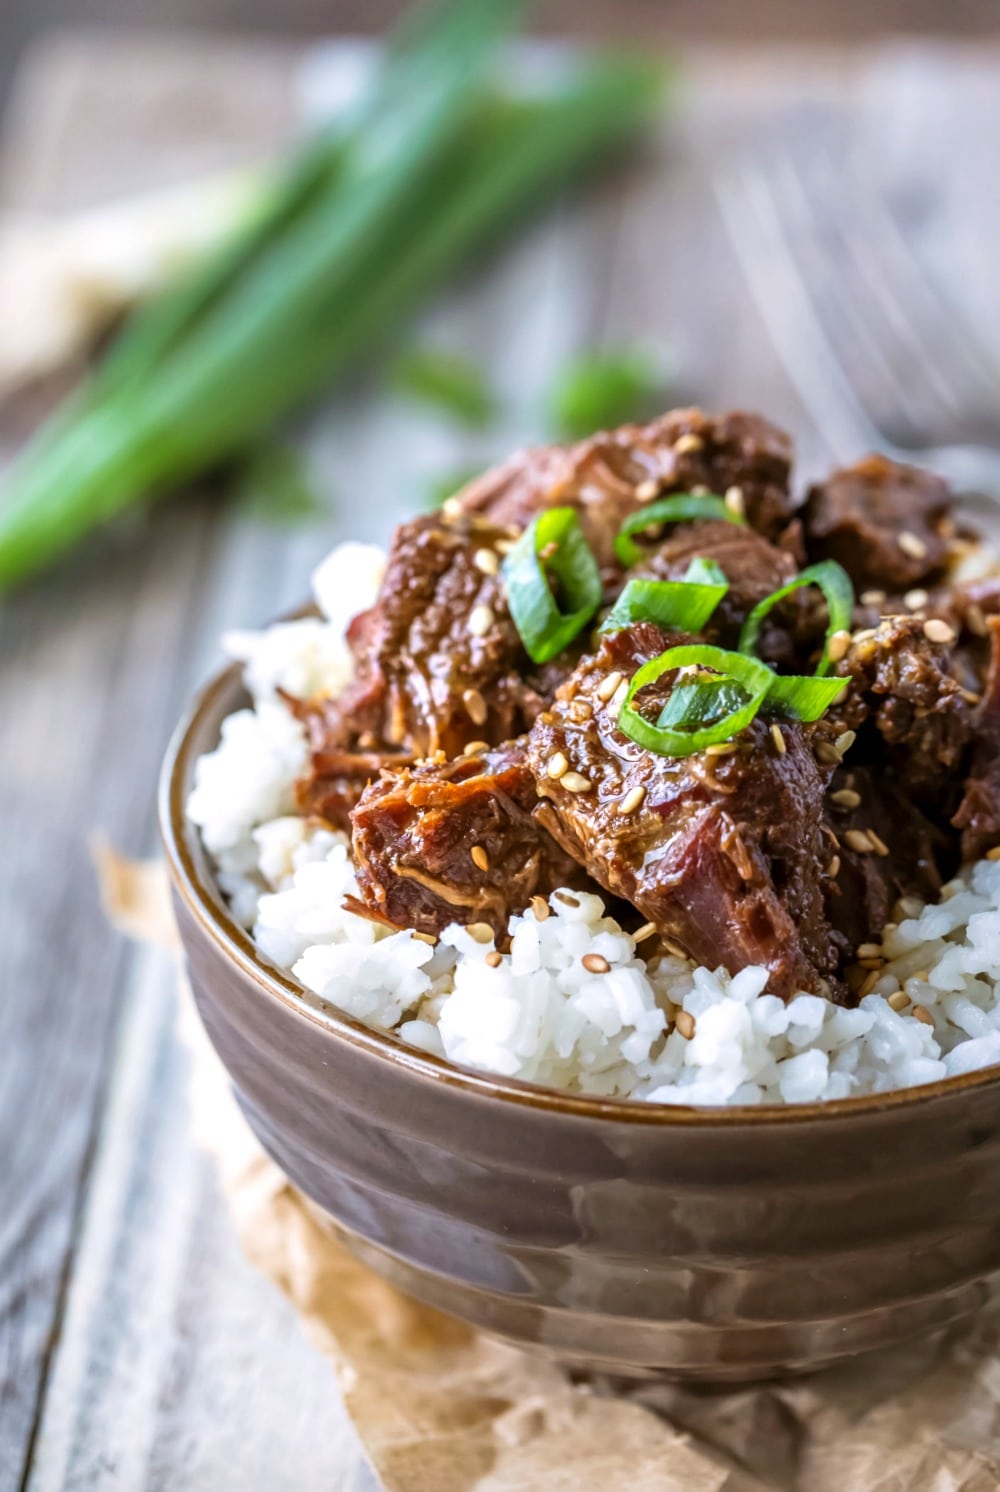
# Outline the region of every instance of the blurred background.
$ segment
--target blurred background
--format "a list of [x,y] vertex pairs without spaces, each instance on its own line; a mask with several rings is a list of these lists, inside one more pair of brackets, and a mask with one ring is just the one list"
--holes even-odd
[[[794,434],[801,480],[874,446],[942,467],[963,487],[1000,494],[1000,289],[995,270],[1000,201],[994,187],[1000,120],[1000,10],[989,0],[564,0],[541,7],[528,29],[586,45],[604,68],[623,43],[664,78],[658,92],[614,74],[577,105],[558,151],[544,111],[566,55],[528,47],[502,65],[502,88],[544,105],[538,129],[507,121],[491,155],[479,239],[467,243],[446,214],[468,185],[421,110],[428,97],[391,89],[411,149],[381,207],[359,209],[353,245],[332,244],[347,209],[331,188],[328,156],[299,157],[295,146],[364,92],[374,53],[346,37],[380,34],[400,8],[386,0],[5,0],[0,9],[0,844],[0,1488],[371,1488],[327,1373],[281,1300],[241,1261],[211,1168],[189,1132],[173,961],[114,933],[102,912],[92,846],[102,838],[130,857],[156,855],[155,780],[169,734],[196,687],[219,662],[223,630],[258,625],[302,601],[311,568],[339,538],[376,539],[509,450],[684,403],[757,408]],[[214,320],[190,287],[202,253],[241,243]],[[320,259],[269,258],[294,221]],[[53,438],[32,435],[68,394],[74,400]],[[406,192],[428,169],[436,188],[417,208]],[[389,102],[384,97],[360,133],[364,145]],[[595,174],[590,158],[612,143],[617,153]]]

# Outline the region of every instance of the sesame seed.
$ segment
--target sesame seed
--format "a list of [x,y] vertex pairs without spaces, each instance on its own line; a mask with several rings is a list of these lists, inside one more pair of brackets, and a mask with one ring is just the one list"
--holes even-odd
[[920,559],[926,557],[927,551],[926,543],[910,531],[904,531],[897,537],[897,543],[900,550],[911,558]]
[[874,847],[867,833],[859,829],[849,829],[844,836],[844,841],[848,847],[858,853],[871,853]]
[[852,747],[856,739],[856,732],[852,730],[848,730],[839,735],[834,744],[838,753],[842,756]]
[[928,592],[924,589],[920,588],[916,588],[907,592],[904,597],[904,603],[910,611],[919,611],[927,605],[929,598]]
[[472,861],[481,871],[486,872],[489,870],[489,859],[485,849],[481,846],[477,845],[472,847],[470,853]]
[[551,909],[546,899],[540,895],[536,895],[531,898],[530,906],[537,922],[544,922],[551,914]]
[[826,741],[820,741],[816,744],[815,751],[816,758],[823,764],[837,766],[842,763],[842,756],[834,744]]
[[478,943],[483,944],[493,941],[493,928],[489,924],[482,922],[474,922],[467,925],[466,932]]
[[839,855],[833,856],[826,869],[827,876],[832,879],[836,878],[841,868],[841,861]]
[[579,794],[590,791],[592,786],[591,781],[580,773],[572,771],[565,772],[560,780],[563,787],[572,793]]
[[445,500],[442,506],[442,513],[445,519],[449,521],[453,521],[461,517],[463,513],[463,505],[458,497],[452,496]]
[[616,717],[623,705],[629,689],[629,682],[624,679],[609,702],[608,707],[609,712]]
[[729,512],[738,517],[745,517],[746,505],[743,490],[739,485],[732,485],[726,491],[724,497],[725,506]]
[[696,1020],[687,1010],[680,1009],[677,1013],[675,1020],[675,1028],[682,1038],[690,1040],[694,1037],[696,1029]]
[[479,548],[473,556],[473,563],[480,572],[486,575],[496,575],[499,570],[499,558],[494,550],[487,548]]
[[831,794],[831,801],[838,806],[849,809],[854,809],[860,806],[861,797],[855,790],[844,788]]
[[488,742],[480,740],[475,740],[466,744],[461,755],[466,756],[477,755],[490,748]]
[[863,999],[867,994],[871,993],[880,976],[880,969],[874,969],[869,972],[858,991],[858,998]]
[[420,931],[414,931],[412,935],[414,939],[430,946],[435,946],[437,942],[435,935]]
[[775,748],[779,755],[784,755],[788,749],[782,732],[779,726],[776,722],[772,722],[770,728],[771,735]]
[[861,593],[860,599],[862,604],[867,607],[877,608],[884,604],[886,600],[886,591],[877,589],[870,589]]
[[469,631],[475,636],[483,636],[490,630],[494,623],[494,615],[492,610],[488,605],[478,604],[472,610],[469,616],[468,623]]
[[620,802],[617,807],[617,813],[621,816],[626,816],[634,812],[642,803],[646,794],[645,785],[639,784],[632,788]]
[[924,982],[929,982],[930,976],[929,971],[925,969],[921,969],[914,972],[910,977],[912,979]]
[[986,859],[990,861],[995,861],[1000,860],[1000,846],[996,846],[987,851],[986,855]]
[[620,671],[615,671],[605,678],[598,687],[596,692],[601,701],[607,701],[614,695],[622,681],[623,676]]
[[486,955],[485,962],[488,967],[495,968],[499,967],[502,963],[502,954],[496,950],[492,950]]
[[966,623],[970,631],[975,635],[985,637],[988,631],[988,626],[985,615],[981,607],[973,603],[966,608]]
[[880,944],[868,942],[869,943],[862,943],[857,949],[857,957],[860,959],[872,959],[881,958],[882,953]]
[[479,690],[472,688],[464,690],[462,697],[466,711],[474,724],[481,725],[485,723],[488,713],[488,709],[485,699]]
[[611,965],[607,959],[597,953],[590,953],[583,956],[581,960],[582,966],[589,972],[595,974],[604,974],[610,972]]
[[580,905],[578,898],[565,891],[560,890],[553,893],[553,898],[566,906],[574,909],[578,909]]
[[642,502],[648,502],[656,497],[660,489],[660,484],[655,478],[648,478],[638,484],[635,490],[635,495],[638,500]]
[[914,1004],[912,1014],[917,1020],[926,1025],[934,1026],[934,1018],[924,1005]]
[[890,995],[887,1002],[892,1010],[898,1013],[907,1008],[911,1004],[910,997],[902,990],[897,990]]
[[546,768],[547,776],[551,779],[556,780],[560,779],[569,769],[569,763],[565,755],[561,752],[558,752],[549,759]]
[[733,754],[739,749],[738,743],[734,741],[713,743],[704,748],[704,755],[708,757],[722,757]]
[[941,644],[952,644],[955,640],[955,632],[944,619],[932,618],[923,623],[923,631],[928,640]]
[[633,939],[636,944],[646,940],[657,931],[656,924],[650,921],[642,925],[633,935]]
[[702,437],[692,432],[681,435],[675,442],[673,450],[678,454],[701,451],[705,446]]
[[869,828],[867,832],[873,848],[878,855],[882,857],[887,857],[890,853],[889,848],[885,842],[877,833],[874,829]]
[[832,662],[837,663],[845,657],[851,645],[852,636],[849,630],[842,629],[833,633],[827,647],[828,656]]

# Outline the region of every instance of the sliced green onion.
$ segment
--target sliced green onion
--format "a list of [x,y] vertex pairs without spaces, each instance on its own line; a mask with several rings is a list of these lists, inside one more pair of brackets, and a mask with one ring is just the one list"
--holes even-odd
[[748,697],[745,689],[733,679],[720,676],[689,684],[677,684],[657,719],[657,725],[688,729],[708,726],[727,717],[745,705]]
[[[766,665],[751,657],[702,644],[691,644],[672,648],[642,666],[633,677],[618,718],[618,728],[634,742],[659,755],[684,757],[731,738],[750,725],[765,699],[776,675]],[[677,686],[685,692],[682,702],[672,711],[669,699],[655,724],[643,717],[633,705],[636,695],[667,672],[691,666],[713,670],[733,692],[726,696],[711,695],[715,715],[719,703],[737,706],[709,723],[691,713],[695,705],[708,702],[704,693],[692,698],[693,690],[715,682],[699,680],[695,686],[684,684]],[[744,702],[737,703],[734,686],[740,690]]]
[[[545,663],[559,654],[595,614],[603,595],[599,567],[580,526],[576,511],[569,507],[557,507],[539,514],[525,531],[503,563],[509,610],[529,656],[537,663]],[[548,577],[555,580],[570,611],[561,612]]]
[[768,596],[753,609],[745,621],[739,641],[740,652],[750,654],[755,651],[763,620],[778,603],[793,592],[805,586],[816,585],[822,592],[827,602],[829,617],[823,653],[815,672],[816,677],[825,677],[832,665],[829,650],[831,638],[836,633],[850,628],[854,603],[853,586],[847,573],[839,563],[829,560],[808,567],[791,581]]
[[662,627],[694,633],[700,632],[728,590],[728,582],[720,568],[712,562],[696,559],[690,565],[683,581],[661,581],[633,578],[629,580],[617,599],[613,609],[600,628],[601,633],[615,632],[642,621],[653,622]]
[[391,380],[393,388],[411,400],[433,408],[470,427],[485,427],[496,415],[496,398],[482,369],[465,356],[442,349],[418,347],[409,350],[398,358],[391,371]]
[[847,686],[848,680],[841,678],[830,678],[775,675],[765,703],[766,709],[778,711],[785,718],[809,724],[819,719],[841,695]]
[[664,405],[665,377],[660,361],[643,346],[599,350],[579,357],[562,369],[550,394],[551,417],[560,439],[577,440],[630,421],[650,418]]
[[621,526],[614,547],[616,556],[623,566],[633,566],[643,558],[643,549],[633,541],[632,536],[656,525],[704,519],[721,519],[735,523],[743,523],[744,519],[728,508],[723,498],[710,494],[681,493],[660,498],[630,515]]

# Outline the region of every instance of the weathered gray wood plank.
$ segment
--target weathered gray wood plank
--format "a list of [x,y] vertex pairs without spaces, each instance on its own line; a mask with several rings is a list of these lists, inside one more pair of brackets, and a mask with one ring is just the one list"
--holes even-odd
[[[987,321],[1000,311],[1000,296],[977,236],[992,235],[998,208],[982,190],[981,122],[995,124],[996,70],[976,57],[906,51],[865,59],[839,55],[691,54],[677,119],[642,163],[541,223],[425,317],[423,335],[460,346],[490,367],[506,405],[503,426],[487,438],[461,435],[386,397],[372,380],[343,395],[304,434],[319,477],[335,501],[329,519],[292,531],[266,529],[235,512],[193,498],[124,525],[0,611],[0,820],[0,947],[5,965],[0,1011],[0,1487],[20,1485],[37,1423],[28,1486],[36,1492],[72,1489],[362,1487],[366,1473],[339,1413],[331,1378],[275,1294],[241,1262],[210,1174],[185,1128],[185,1058],[174,1031],[169,971],[159,957],[125,950],[101,922],[83,840],[100,825],[129,853],[151,848],[153,781],[170,725],[194,683],[212,663],[223,627],[254,624],[301,599],[308,570],[333,537],[383,535],[393,518],[422,502],[426,479],[546,434],[541,412],[552,375],[575,347],[640,336],[666,345],[677,368],[676,399],[758,406],[795,430],[808,468],[828,457],[823,431],[808,421],[752,304],[713,197],[711,179],[723,161],[801,128],[818,108],[868,132],[867,170],[931,203],[921,233],[942,274],[962,263],[961,297]],[[40,205],[84,200],[73,152],[102,96],[94,54],[82,71],[71,55],[56,68],[61,118],[19,180],[20,199]],[[244,100],[218,125],[193,100],[223,93],[219,52],[199,61],[184,97],[193,156],[207,161],[209,136],[239,152],[247,100],[288,98],[283,60],[265,83],[258,52],[246,61]],[[166,133],[183,66],[174,56],[169,87],[141,47],[130,55],[144,85],[116,96],[116,164],[123,186],[135,181],[144,163],[143,107],[155,99],[156,128]],[[118,185],[100,149],[79,145],[108,194]],[[964,145],[941,192],[942,131]],[[101,59],[118,79],[126,63],[119,54]]]

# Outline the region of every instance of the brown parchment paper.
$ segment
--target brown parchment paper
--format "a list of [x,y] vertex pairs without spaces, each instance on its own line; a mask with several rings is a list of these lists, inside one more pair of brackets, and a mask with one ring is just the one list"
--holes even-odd
[[[985,1312],[972,1326],[801,1380],[734,1391],[573,1381],[557,1366],[496,1341],[409,1299],[353,1259],[323,1228],[306,1204],[257,1145],[233,1100],[226,1075],[204,1036],[179,969],[179,1019],[192,1051],[191,1113],[197,1136],[214,1157],[243,1246],[255,1265],[278,1284],[295,1307],[312,1339],[331,1362],[346,1406],[385,1492],[748,1492],[996,1492],[1000,1485],[1000,1311]],[[123,861],[103,842],[94,848],[106,911],[131,936],[176,947],[162,867]]]

